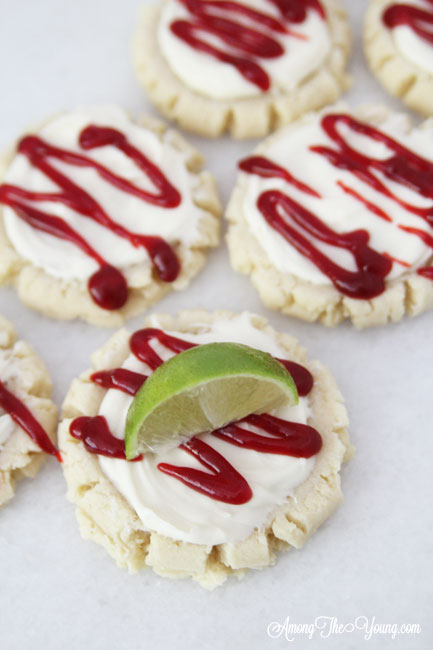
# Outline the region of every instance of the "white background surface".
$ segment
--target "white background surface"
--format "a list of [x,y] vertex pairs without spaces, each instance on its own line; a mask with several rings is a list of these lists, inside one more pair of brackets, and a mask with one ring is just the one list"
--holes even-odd
[[[282,554],[274,568],[251,573],[241,582],[233,580],[211,594],[192,582],[163,580],[149,570],[133,576],[117,568],[102,548],[80,539],[72,506],[65,500],[65,484],[59,467],[51,458],[35,480],[22,482],[12,503],[0,514],[0,647],[4,650],[49,650],[132,650],[146,648],[310,648],[359,648],[411,650],[432,648],[432,460],[432,313],[386,328],[357,332],[346,324],[334,330],[280,316],[263,308],[248,279],[232,272],[224,245],[210,256],[206,269],[187,291],[168,297],[155,309],[172,312],[185,307],[247,309],[266,315],[274,327],[291,332],[332,369],[345,396],[351,419],[351,437],[358,450],[354,459],[343,471],[344,506],[316,533],[303,550]],[[1,1],[0,42],[0,147],[4,146],[26,126],[59,109],[87,103],[116,102],[132,110],[150,110],[130,67],[129,41],[139,3],[135,0],[21,0],[14,2]],[[15,322],[21,336],[35,345],[54,378],[56,400],[59,405],[73,377],[88,366],[89,354],[107,339],[108,331],[78,323],[61,323],[43,317],[22,306],[11,289],[0,289],[0,312]],[[359,632],[326,638],[298,636],[293,643],[266,636],[269,622],[282,622],[288,615],[293,623],[311,623],[319,616],[337,617],[339,623],[351,623],[360,615],[380,623],[420,623],[423,632],[416,636],[374,636],[367,642]],[[355,39],[351,69],[356,81],[348,97],[352,102],[387,101],[398,108],[398,103],[389,101],[366,69],[360,45],[360,29],[366,1],[347,0]],[[253,143],[213,142],[191,138],[205,153],[209,168],[217,175],[222,196],[226,200],[232,187],[236,160],[250,150]]]

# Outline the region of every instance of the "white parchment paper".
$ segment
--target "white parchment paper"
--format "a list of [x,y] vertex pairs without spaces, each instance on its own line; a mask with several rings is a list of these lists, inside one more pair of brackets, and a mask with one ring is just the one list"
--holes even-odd
[[[352,440],[358,449],[355,458],[342,472],[345,502],[302,550],[280,555],[275,568],[250,573],[242,582],[233,580],[210,595],[192,582],[160,579],[151,570],[132,576],[118,569],[102,548],[80,538],[72,506],[65,500],[65,484],[59,466],[50,459],[35,480],[22,482],[12,503],[0,513],[0,647],[4,650],[106,650],[226,648],[357,648],[412,650],[432,648],[432,551],[433,312],[395,326],[358,332],[346,324],[334,330],[286,318],[265,309],[247,278],[232,272],[224,244],[210,256],[205,270],[187,291],[169,296],[155,308],[159,312],[195,307],[245,309],[266,315],[275,328],[290,332],[331,368],[345,396],[350,415]],[[115,102],[135,111],[151,109],[134,78],[130,63],[130,36],[139,5],[138,0],[76,0],[67,3],[56,0],[1,0],[0,41],[1,62],[0,147],[5,147],[25,127],[60,109],[88,103]],[[12,289],[0,289],[0,311],[14,322],[21,336],[33,343],[53,374],[55,399],[59,405],[73,377],[88,366],[90,354],[111,332],[75,322],[65,323],[47,319],[21,305]],[[346,98],[354,103],[384,101],[398,109],[401,104],[388,98],[366,68],[361,47],[361,27],[366,0],[346,0],[354,33],[354,50],[350,69],[356,82]],[[237,159],[250,151],[254,142],[211,141],[190,137],[205,153],[208,167],[217,175],[223,200],[229,197]],[[422,634],[396,636],[372,634],[368,641],[360,631],[335,633],[336,624],[350,624],[363,615],[367,625],[419,623]],[[319,616],[324,629],[310,640],[306,634],[271,637],[267,634],[270,622],[281,624],[288,618],[295,624],[312,624]],[[140,325],[138,318],[129,327]]]

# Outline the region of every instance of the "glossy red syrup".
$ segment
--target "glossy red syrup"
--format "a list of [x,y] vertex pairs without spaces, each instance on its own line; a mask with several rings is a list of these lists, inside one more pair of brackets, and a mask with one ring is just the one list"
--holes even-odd
[[[109,457],[126,460],[124,445],[124,440],[118,439],[110,432],[106,419],[102,416],[90,417],[82,416],[73,420],[70,425],[70,433],[72,437],[82,441],[87,450],[92,453]],[[143,456],[139,456],[131,462],[141,460]]]
[[[117,368],[112,370],[95,372],[91,377],[92,381],[106,389],[117,389],[122,391],[131,395],[135,395],[148,376],[122,368]],[[304,367],[297,363],[282,359],[278,359],[286,368],[290,373],[296,385],[299,397],[306,396],[311,390],[313,386],[313,378],[310,372]],[[154,365],[157,362],[152,351],[151,355]],[[162,363],[160,357],[158,366]],[[142,361],[145,355],[142,355]]]
[[131,337],[130,342],[130,348],[132,353],[141,361],[149,366],[153,371],[163,363],[163,359],[156,353],[150,344],[151,340],[156,340],[166,348],[176,354],[194,347],[198,345],[172,336],[159,329],[153,328],[146,328],[135,332]]
[[[243,77],[264,92],[270,89],[271,82],[268,75],[256,60],[273,59],[284,55],[284,49],[275,36],[279,34],[287,34],[304,39],[305,37],[290,30],[289,24],[299,24],[305,21],[308,9],[315,9],[324,20],[325,14],[319,0],[268,0],[269,4],[277,8],[280,18],[255,10],[243,3],[227,0],[218,1],[212,0],[178,0],[189,11],[190,19],[173,21],[170,27],[173,33],[192,48],[236,68]],[[223,48],[216,47],[200,37],[204,33],[218,38]],[[245,17],[249,21],[250,27],[244,21]]]
[[[133,354],[141,361],[154,370],[163,362],[162,358],[154,351],[150,344],[151,339],[155,339],[165,347],[176,354],[196,346],[197,344],[193,343],[171,336],[159,329],[148,328],[137,331],[133,334],[130,341],[130,347]],[[294,362],[283,359],[276,359],[285,366],[292,376],[300,396],[305,396],[311,391],[313,384],[313,378],[310,372],[304,367]]]
[[[214,435],[232,444],[265,453],[273,453],[307,458],[317,453],[321,447],[321,437],[315,430],[308,426],[290,422],[268,415],[253,415],[237,423],[213,432]],[[194,437],[180,447],[194,456],[208,471],[162,463],[157,466],[162,471],[179,480],[191,488],[217,500],[235,504],[246,503],[252,496],[251,488],[245,480],[221,454],[199,438]],[[70,431],[72,436],[83,441],[88,452],[118,458],[125,459],[124,442],[113,436],[104,417],[79,417],[71,423]],[[130,339],[130,351],[140,360],[154,370],[164,362],[151,346],[151,341],[157,341],[163,346],[176,354],[198,345],[175,337],[159,329],[147,328],[135,332]],[[146,375],[121,368],[111,370],[95,372],[91,377],[93,382],[107,389],[117,389],[134,396],[146,379]],[[289,370],[297,386],[299,395],[307,395],[313,387],[313,378],[310,372],[299,364],[286,360],[278,359]],[[242,429],[242,423],[249,423],[265,431],[269,436],[264,436]]]
[[194,468],[177,466],[167,463],[159,463],[157,467],[160,471],[177,479],[189,487],[211,498],[227,503],[238,505],[248,502],[253,494],[249,485],[240,473],[218,452],[202,440],[194,437],[179,447],[183,449],[196,458],[208,471],[202,471]]
[[354,198],[360,202],[364,204],[367,209],[380,218],[388,222],[392,222],[392,219],[387,213],[370,201],[369,201],[355,190],[351,188],[341,181],[337,181],[337,183],[342,190],[346,193]]
[[[258,206],[268,224],[272,227],[303,255],[311,260],[324,274],[328,276],[338,290],[351,298],[370,299],[382,293],[385,288],[385,279],[392,267],[392,262],[369,246],[369,233],[364,230],[359,230],[341,234],[329,227],[311,212],[295,201],[279,191],[269,191],[262,194],[258,201]],[[297,229],[288,223],[287,217],[291,219],[309,235],[332,246],[344,249],[352,253],[358,270],[350,271],[336,264]]]
[[418,274],[424,277],[433,281],[433,266],[429,267],[423,267],[419,269],[418,270]]
[[114,146],[128,156],[153,184],[157,191],[153,193],[143,190],[87,156],[53,146],[36,136],[23,137],[18,146],[18,152],[26,156],[33,166],[37,168],[59,188],[60,192],[33,192],[8,184],[0,185],[0,202],[11,207],[21,219],[36,229],[72,243],[97,262],[100,268],[89,280],[88,289],[95,303],[107,310],[119,309],[127,302],[128,288],[126,280],[120,271],[107,263],[80,234],[59,217],[46,213],[29,204],[45,201],[62,203],[85,217],[89,218],[118,236],[127,240],[135,247],[144,247],[163,282],[173,282],[180,272],[179,260],[170,245],[160,237],[135,234],[111,219],[95,199],[50,163],[48,159],[55,159],[74,166],[94,169],[100,177],[123,192],[139,198],[145,202],[169,209],[177,207],[181,201],[180,193],[172,186],[158,167],[148,160],[144,154],[134,147],[121,132],[111,128],[90,125],[81,132],[79,140],[80,147],[84,150],[90,150],[105,146]]
[[312,374],[303,366],[298,363],[278,358],[277,360],[284,365],[291,375],[294,382],[297,388],[298,394],[301,397],[308,395],[311,390],[312,390],[314,381]]
[[[423,208],[411,205],[401,199],[382,183],[371,171],[375,170],[381,172],[385,177],[429,199],[433,199],[433,163],[421,157],[381,131],[346,114],[326,115],[322,120],[322,127],[327,134],[335,142],[335,149],[324,146],[312,146],[311,150],[327,158],[330,163],[336,167],[348,171],[370,186],[377,192],[386,196],[413,214],[422,218],[433,228],[433,207]],[[356,133],[383,144],[392,152],[389,158],[379,159],[367,156],[352,148],[338,130],[339,125],[344,125]]]
[[[259,452],[286,455],[297,457],[309,458],[319,452],[322,446],[322,438],[314,428],[304,424],[292,422],[268,414],[252,415],[238,422],[214,431],[211,435],[241,447]],[[242,427],[243,423],[255,426],[266,432],[268,436],[258,434]]]
[[382,18],[385,25],[390,29],[403,25],[408,26],[419,36],[433,45],[433,0],[425,0],[432,5],[430,11],[429,9],[403,3],[393,4],[388,7],[384,12]]
[[[392,267],[393,259],[386,253],[380,253],[369,246],[370,234],[365,229],[343,233],[336,232],[310,211],[282,191],[264,191],[259,197],[257,205],[267,223],[322,271],[340,292],[352,298],[369,299],[381,294],[386,288],[385,280]],[[324,157],[335,167],[350,172],[359,179],[414,214],[420,217],[433,227],[433,207],[423,208],[407,204],[395,194],[374,174],[373,170],[381,172],[385,177],[426,197],[433,199],[433,164],[409,150],[381,131],[344,114],[326,115],[322,120],[322,127],[335,144],[335,148],[324,146],[311,146],[310,150]],[[318,196],[314,189],[306,185],[270,160],[260,157],[250,157],[240,162],[239,167],[245,172],[265,177],[284,178],[287,182],[306,194]],[[385,159],[377,159],[367,156],[352,148],[337,128],[342,124],[346,125],[350,130],[384,144],[391,150],[391,156]],[[345,249],[352,254],[358,271],[350,271],[336,264],[315,245],[314,240],[323,242],[332,246]],[[365,205],[370,212],[387,221],[392,221],[391,217],[380,208],[340,181],[341,188]],[[433,238],[421,229],[403,228],[421,239],[433,248]]]
[[260,176],[264,178],[281,178],[301,191],[317,198],[321,198],[319,193],[295,177],[282,167],[262,156],[252,156],[239,162],[239,168],[243,171]]
[[45,430],[35,418],[27,407],[14,394],[7,390],[3,383],[0,380],[0,406],[14,421],[21,429],[25,431],[34,442],[39,446],[41,450],[48,454],[55,456],[59,462],[63,462],[60,453],[53,444]]
[[105,371],[99,371],[91,375],[91,380],[95,383],[106,389],[117,389],[131,395],[135,395],[141,387],[147,378],[148,376],[122,368],[116,368],[116,369]]

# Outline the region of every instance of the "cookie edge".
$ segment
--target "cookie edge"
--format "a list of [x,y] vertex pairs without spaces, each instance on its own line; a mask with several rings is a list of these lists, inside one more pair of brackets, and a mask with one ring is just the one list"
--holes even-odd
[[[230,224],[226,236],[232,268],[237,271],[249,276],[264,303],[268,307],[310,322],[318,321],[327,326],[335,326],[349,318],[354,326],[359,329],[400,321],[405,314],[415,316],[433,307],[433,282],[415,273],[391,280],[385,292],[372,300],[356,300],[343,295],[332,285],[317,285],[301,280],[294,275],[278,270],[269,259],[267,254],[249,228],[243,213],[244,190],[247,182],[239,175],[224,215]],[[378,126],[394,112],[382,105],[365,105],[351,110],[346,104],[340,103],[321,111],[310,113],[273,134],[260,143],[253,153],[262,154],[283,131],[288,132],[315,119],[319,116],[337,111],[347,112],[356,118]],[[416,127],[433,130],[433,118]],[[411,129],[414,123],[406,116]],[[433,265],[433,256],[429,264]]]
[[[150,565],[157,574],[173,578],[190,576],[205,588],[212,589],[222,583],[231,573],[241,578],[248,568],[263,568],[274,563],[276,551],[292,547],[300,548],[310,536],[336,508],[342,499],[339,474],[342,462],[350,458],[352,451],[347,432],[348,418],[342,397],[330,372],[319,361],[306,364],[317,380],[311,396],[314,413],[310,424],[319,429],[324,441],[323,449],[309,478],[295,490],[295,497],[276,509],[271,521],[261,530],[256,531],[247,539],[239,543],[210,546],[180,542],[146,530],[135,512],[101,470],[97,457],[89,454],[81,443],[70,436],[69,425],[72,419],[81,415],[96,415],[106,390],[91,383],[90,374],[96,369],[114,367],[122,363],[129,353],[129,332],[124,329],[114,334],[104,346],[93,355],[93,370],[88,370],[74,380],[64,402],[58,434],[60,446],[64,460],[63,469],[68,488],[68,499],[76,505],[77,518],[82,536],[103,545],[119,566],[127,568],[133,572]],[[198,323],[211,323],[221,317],[234,318],[237,314],[225,311],[209,313],[201,310],[182,311],[175,317],[164,314],[154,316],[163,328],[169,331],[193,332]],[[292,336],[276,332],[261,316],[251,315],[254,326],[272,335],[292,358],[305,363],[305,351]],[[304,509],[298,504],[302,501],[308,505]],[[146,324],[155,326],[154,319]],[[115,514],[105,517],[107,511]]]
[[[42,423],[51,441],[55,444],[56,440],[56,430],[58,422],[58,410],[51,399],[52,391],[52,382],[47,369],[32,346],[17,337],[16,331],[12,323],[0,314],[0,330],[7,332],[7,343],[1,346],[3,350],[11,350],[18,342],[20,346],[20,359],[24,358],[30,364],[33,377],[32,384],[28,390],[20,390],[20,386],[13,387],[20,392],[18,396],[31,411],[38,421]],[[0,471],[0,509],[8,504],[14,495],[16,483],[26,477],[31,478],[35,477],[47,456],[25,432],[18,428],[6,442],[0,450],[0,457],[10,455],[16,466],[3,467],[3,459]]]
[[[177,132],[160,120],[144,114],[134,117],[127,111],[129,118],[137,124],[155,133],[161,141],[165,139],[167,143],[185,155],[185,164],[188,170],[197,177],[198,182],[192,193],[192,198],[196,207],[203,213],[199,223],[200,239],[191,247],[179,246],[175,249],[181,263],[181,273],[173,283],[162,282],[156,275],[149,260],[139,267],[147,278],[147,283],[140,287],[130,287],[128,301],[122,309],[114,311],[104,310],[94,303],[88,293],[86,281],[66,280],[56,278],[23,257],[17,252],[7,236],[3,216],[3,207],[0,205],[0,285],[10,285],[15,288],[21,301],[27,306],[48,316],[63,320],[81,319],[91,324],[107,327],[119,327],[128,319],[141,313],[165,296],[172,289],[183,290],[204,266],[208,250],[217,246],[220,240],[220,226],[222,210],[215,179],[211,173],[202,169],[204,161],[202,155]],[[45,121],[24,131],[4,155],[0,157],[0,180],[3,179],[16,152],[16,144],[23,135],[36,132],[61,114],[58,113]]]
[[391,30],[386,27],[381,20],[383,12],[389,5],[394,4],[396,0],[370,0],[364,17],[363,44],[365,57],[372,72],[384,88],[393,96],[399,99],[408,107],[427,117],[433,115],[433,75],[419,67],[406,58],[399,50],[395,43]]
[[346,71],[351,45],[351,33],[345,9],[339,0],[322,0],[327,13],[332,45],[331,52],[323,65],[315,72],[311,74],[292,92],[235,100],[217,100],[203,96],[188,88],[171,70],[160,51],[157,41],[157,28],[161,6],[143,6],[132,41],[132,57],[134,69],[140,85],[144,87],[150,100],[164,116],[176,122],[186,130],[204,136],[216,138],[228,131],[233,138],[239,139],[265,136],[270,132],[296,119],[306,112],[317,109],[336,101],[343,91],[349,87],[351,79]]

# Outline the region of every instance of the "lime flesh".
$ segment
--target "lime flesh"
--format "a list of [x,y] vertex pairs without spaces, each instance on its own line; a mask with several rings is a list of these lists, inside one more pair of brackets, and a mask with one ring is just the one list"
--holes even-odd
[[284,404],[293,405],[298,402],[297,389],[291,376],[284,366],[267,353],[236,343],[210,343],[189,349],[168,360],[153,372],[137,393],[128,411],[125,432],[125,452],[128,459],[134,458],[141,453],[154,452],[163,447],[176,445],[194,435],[219,428],[253,413],[267,412]]

